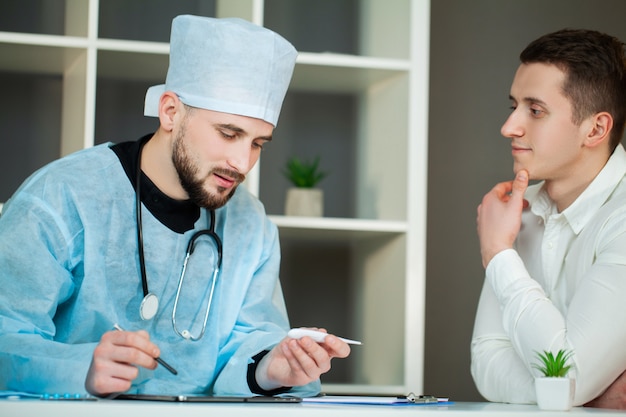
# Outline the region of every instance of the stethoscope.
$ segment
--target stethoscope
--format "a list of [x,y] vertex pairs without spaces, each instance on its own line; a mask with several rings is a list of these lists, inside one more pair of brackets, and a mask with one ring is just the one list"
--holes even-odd
[[[175,333],[187,340],[197,341],[202,338],[205,332],[209,314],[211,308],[214,291],[222,261],[222,244],[221,240],[215,231],[215,214],[214,210],[210,210],[210,225],[209,229],[198,231],[191,237],[186,250],[186,254],[179,280],[172,313],[172,322]],[[201,330],[197,336],[192,335],[190,331],[186,329],[181,331],[178,327],[176,321],[176,314],[180,295],[185,276],[188,261],[194,250],[195,246],[196,240],[204,234],[212,238],[217,248],[217,260],[212,277],[210,290]],[[149,291],[145,265],[142,224],[140,189],[141,177],[141,155],[143,147],[146,142],[142,142],[139,146],[137,160],[135,192],[136,192],[136,222],[139,260],[143,294],[144,296],[141,302],[139,310],[140,316],[143,320],[150,320],[156,315],[159,304],[159,300],[157,296]]]

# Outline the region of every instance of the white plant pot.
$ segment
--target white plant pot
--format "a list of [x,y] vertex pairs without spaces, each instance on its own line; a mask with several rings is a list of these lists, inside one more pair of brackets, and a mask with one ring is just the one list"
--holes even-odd
[[539,377],[535,379],[535,387],[538,407],[543,410],[566,411],[571,409],[573,404],[575,392],[575,379],[566,378],[544,377]]
[[319,217],[323,216],[323,192],[321,189],[311,188],[294,188],[287,189],[285,208],[285,215],[290,216],[296,216]]

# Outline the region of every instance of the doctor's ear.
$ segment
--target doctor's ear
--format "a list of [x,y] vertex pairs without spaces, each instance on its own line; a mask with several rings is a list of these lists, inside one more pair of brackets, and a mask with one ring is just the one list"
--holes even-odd
[[590,128],[585,141],[585,146],[594,147],[606,141],[607,143],[609,140],[609,136],[613,126],[613,118],[608,112],[601,112],[594,115],[590,120],[591,124]]
[[161,96],[159,102],[159,118],[160,124],[163,129],[167,131],[172,131],[174,126],[174,121],[176,113],[181,105],[182,104],[177,96],[174,92],[170,91],[165,91]]

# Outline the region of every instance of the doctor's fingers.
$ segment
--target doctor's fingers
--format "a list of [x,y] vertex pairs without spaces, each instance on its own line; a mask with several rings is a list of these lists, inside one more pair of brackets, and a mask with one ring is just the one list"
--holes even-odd
[[332,358],[336,357],[339,358],[344,358],[350,355],[351,350],[349,345],[333,335],[328,335],[325,339],[323,345],[328,354]]
[[331,358],[326,349],[319,344],[308,337],[297,340],[293,340],[288,343],[289,349],[297,363],[307,375],[313,379],[318,378],[320,374],[328,372],[330,369],[330,362]]
[[114,362],[124,364],[140,366],[150,369],[155,369],[157,365],[155,358],[159,356],[159,349],[145,337],[136,333],[124,332],[109,332],[104,335],[94,351],[94,361]]
[[101,339],[100,344],[105,346],[109,344],[116,346],[131,347],[141,351],[153,358],[159,357],[160,353],[159,347],[150,341],[148,333],[144,331],[128,332],[130,331],[112,331],[104,334]]
[[94,357],[88,372],[85,382],[85,388],[90,394],[98,396],[105,396],[114,393],[127,391],[131,386],[133,381],[138,375],[138,370],[135,366],[113,362],[99,358]]

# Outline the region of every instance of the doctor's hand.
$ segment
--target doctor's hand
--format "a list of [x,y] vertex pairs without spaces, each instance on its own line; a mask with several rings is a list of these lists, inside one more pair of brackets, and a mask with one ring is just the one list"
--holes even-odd
[[274,389],[282,387],[289,387],[305,385],[316,380],[324,373],[328,372],[331,367],[331,359],[335,357],[344,358],[350,354],[350,346],[332,334],[325,338],[324,343],[318,343],[307,336],[300,339],[285,338],[264,357],[259,364],[256,371],[256,380],[260,387],[268,391]]
[[524,198],[524,194],[528,186],[528,173],[524,170],[520,170],[513,181],[499,183],[488,193],[484,197],[477,210],[477,230],[480,242],[480,247],[483,267],[485,268],[496,254],[506,249],[512,248],[521,226],[521,217],[523,208],[527,207],[528,203]]
[[127,391],[131,386],[132,382],[138,375],[139,371],[137,365],[149,369],[154,369],[158,366],[155,358],[159,357],[160,352],[157,346],[150,341],[148,333],[144,331],[131,332],[114,330],[104,334],[94,351],[92,361],[85,382],[85,389],[91,394],[97,396],[104,396],[114,393]]

